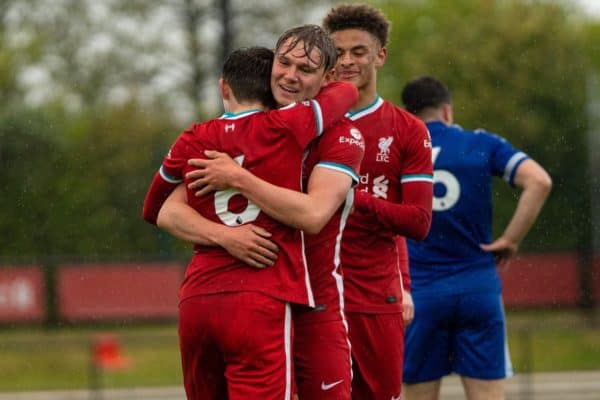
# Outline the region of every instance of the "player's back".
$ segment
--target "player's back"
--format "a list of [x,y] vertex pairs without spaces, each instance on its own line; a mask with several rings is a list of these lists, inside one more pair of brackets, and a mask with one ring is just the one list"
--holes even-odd
[[[427,124],[432,138],[432,152],[434,164],[434,194],[432,223],[428,237],[422,242],[408,240],[412,282],[415,289],[428,285],[435,276],[444,275],[448,276],[461,275],[463,284],[454,284],[454,289],[445,286],[439,290],[461,290],[474,287],[476,282],[491,282],[486,277],[495,276],[493,255],[481,249],[479,244],[491,242],[492,218],[492,176],[501,176],[511,183],[516,168],[527,156],[515,149],[503,139],[493,134],[483,131],[466,131],[457,126],[448,126],[440,122],[431,122]],[[499,288],[497,281],[492,288]],[[467,285],[467,280],[474,283]]]
[[[274,266],[263,269],[254,269],[231,256],[222,247],[195,246],[195,254],[186,272],[186,278],[182,286],[181,298],[197,295],[233,291],[259,291],[282,300],[305,304],[312,302],[312,295],[303,258],[302,234],[297,230],[276,222],[235,190],[217,191],[202,197],[197,197],[188,189],[188,203],[205,217],[213,221],[233,227],[249,223],[262,227],[272,233],[272,240],[281,248]],[[245,168],[255,175],[276,185],[295,190],[301,190],[302,163],[304,148],[314,133],[299,137],[293,134],[286,123],[281,123],[277,113],[252,111],[241,114],[226,114],[220,119],[197,125],[183,134],[174,149],[178,146],[187,158],[206,158],[203,150],[216,150],[227,153]],[[183,172],[187,172],[192,167],[186,166]]]

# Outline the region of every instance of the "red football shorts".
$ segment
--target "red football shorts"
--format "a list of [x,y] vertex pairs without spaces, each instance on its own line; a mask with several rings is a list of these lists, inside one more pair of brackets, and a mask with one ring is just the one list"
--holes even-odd
[[400,399],[402,383],[404,343],[404,324],[401,313],[381,314],[346,313],[346,317],[349,327],[349,336],[352,347],[353,376],[352,387],[352,400],[391,400]]
[[182,301],[179,306],[179,334],[185,391],[188,400],[291,400],[292,384],[291,349],[292,337],[291,312],[289,304],[256,292],[233,292],[211,295],[195,296]]
[[352,375],[350,346],[346,322],[340,318],[339,311],[331,320],[322,319],[318,311],[305,309],[298,312],[294,309],[294,352],[295,374],[299,400],[351,400],[351,383]]

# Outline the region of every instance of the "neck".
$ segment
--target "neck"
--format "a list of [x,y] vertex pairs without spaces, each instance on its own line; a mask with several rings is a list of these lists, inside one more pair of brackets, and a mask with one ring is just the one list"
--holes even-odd
[[229,102],[228,106],[225,107],[225,111],[234,114],[238,114],[246,111],[255,110],[260,110],[264,111],[267,108],[260,102],[247,102],[241,103],[233,102]]
[[373,103],[377,97],[377,93],[376,89],[375,80],[373,79],[369,84],[359,89],[359,97],[357,102],[350,111],[354,112],[362,109]]

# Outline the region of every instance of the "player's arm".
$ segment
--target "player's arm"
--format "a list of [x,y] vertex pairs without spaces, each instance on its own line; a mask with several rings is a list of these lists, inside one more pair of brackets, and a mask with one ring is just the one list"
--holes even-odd
[[183,180],[166,180],[161,176],[160,172],[157,172],[154,177],[152,182],[146,194],[144,201],[142,213],[143,218],[148,222],[155,225],[157,224],[157,218],[160,210],[163,204],[176,187]]
[[375,197],[365,192],[357,191],[355,201],[355,209],[359,212],[371,215],[383,226],[387,229],[397,234],[416,240],[423,240],[428,234],[431,223],[432,203],[433,190],[431,181],[424,181],[420,182],[411,182],[402,184],[402,203],[395,203]]
[[398,255],[398,260],[401,277],[402,293],[402,314],[404,322],[407,325],[411,323],[414,318],[414,304],[411,293],[411,284],[409,271],[408,254],[406,241],[404,237],[400,236],[396,236],[396,243]]
[[269,113],[270,123],[276,126],[282,127],[290,131],[302,149],[304,148],[313,140],[341,120],[358,99],[358,91],[354,84],[346,82],[331,82],[322,88],[318,94],[314,99],[292,104]]
[[545,169],[532,159],[526,159],[517,168],[514,179],[514,185],[522,190],[518,203],[512,217],[502,235],[490,244],[481,244],[481,248],[486,251],[494,253],[498,264],[502,264],[518,251],[520,244],[536,220],[550,192],[552,185],[552,181]]
[[247,224],[237,227],[230,227],[208,220],[187,204],[185,186],[179,185],[165,201],[158,214],[157,225],[177,238],[193,243],[208,246],[221,246],[234,257],[251,266],[259,268],[273,265],[277,257],[278,246],[270,240],[271,234],[262,228],[251,224]]
[[322,229],[345,199],[352,184],[352,178],[349,174],[332,169],[317,166],[312,172],[308,183],[307,194],[274,185],[254,175],[231,159],[227,154],[214,151],[207,151],[206,155],[210,158],[205,160],[200,159],[192,161],[194,166],[198,167],[193,176],[200,178],[189,186],[193,188],[202,187],[195,195],[202,196],[214,190],[222,190],[228,188],[233,188],[239,191],[247,198],[256,204],[263,212],[284,224],[304,231],[310,234],[316,234]]

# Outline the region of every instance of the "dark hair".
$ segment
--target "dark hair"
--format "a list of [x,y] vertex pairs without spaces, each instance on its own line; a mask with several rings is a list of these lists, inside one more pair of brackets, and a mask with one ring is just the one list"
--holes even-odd
[[418,114],[426,108],[431,107],[435,108],[443,104],[452,102],[448,88],[442,82],[431,76],[423,76],[407,83],[402,91],[402,101],[407,111],[414,114]]
[[222,79],[230,86],[237,101],[241,102],[250,101],[259,101],[265,106],[269,108],[276,108],[276,103],[271,90],[270,84],[271,72],[274,56],[273,50],[263,47],[250,47],[235,50],[226,57],[222,69]]
[[[293,39],[288,50],[284,54],[288,52],[299,43],[303,42],[305,52],[311,61],[315,62],[319,67],[323,66],[325,71],[328,71],[335,66],[337,59],[337,51],[335,46],[327,33],[319,25],[307,24],[290,29],[283,33],[279,38],[275,47],[276,53],[280,48],[289,38]],[[321,57],[321,61],[310,59],[310,53],[315,48],[320,52]]]
[[345,4],[331,9],[323,21],[323,25],[330,34],[340,30],[353,29],[358,29],[366,31],[373,35],[379,42],[382,47],[386,47],[390,26],[390,22],[381,11],[366,4]]

